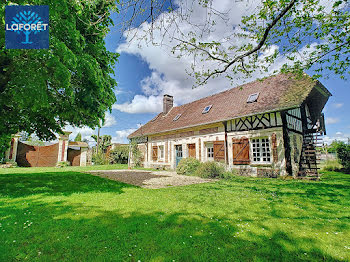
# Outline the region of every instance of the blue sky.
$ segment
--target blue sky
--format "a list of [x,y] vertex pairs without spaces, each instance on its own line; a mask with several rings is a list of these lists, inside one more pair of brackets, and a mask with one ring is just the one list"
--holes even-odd
[[[135,41],[129,42],[121,35],[119,26],[113,26],[106,38],[106,48],[110,51],[120,53],[119,61],[115,67],[115,77],[118,83],[116,90],[117,103],[113,107],[112,113],[106,115],[106,126],[101,129],[101,135],[111,135],[114,142],[128,143],[127,136],[141,124],[144,124],[154,117],[161,109],[163,93],[174,95],[175,104],[177,105],[189,102],[211,94],[216,93],[234,87],[224,79],[209,80],[208,85],[192,89],[193,79],[186,74],[185,70],[192,61],[190,57],[178,59],[172,57],[169,50],[165,47],[148,45],[144,43],[139,44]],[[350,96],[350,81],[341,80],[337,75],[330,74],[328,79],[321,78],[320,80],[333,95],[329,100],[324,110],[326,121],[327,134],[324,138],[325,142],[329,143],[334,139],[346,141],[350,134],[350,104],[347,100]],[[97,132],[88,128],[82,128],[74,129],[70,129],[73,133],[71,139],[79,132],[86,138]],[[232,23],[238,23],[242,14],[248,9],[239,6],[233,12],[232,16],[237,20]],[[117,22],[118,14],[113,14],[112,19]],[[242,82],[237,81],[237,85]],[[312,71],[306,73],[312,74]]]

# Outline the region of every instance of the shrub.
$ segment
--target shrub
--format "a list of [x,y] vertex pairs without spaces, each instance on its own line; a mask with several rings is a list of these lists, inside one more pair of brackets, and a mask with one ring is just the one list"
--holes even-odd
[[66,167],[71,165],[69,161],[61,161],[57,163],[56,166],[56,167],[63,168],[61,167]]
[[94,153],[92,156],[92,161],[94,164],[95,165],[107,165],[109,164],[109,160],[103,152],[99,151],[98,153]]
[[177,167],[176,170],[177,174],[182,175],[193,175],[197,169],[200,165],[201,164],[200,161],[195,158],[191,158],[184,158],[179,162]]
[[337,156],[344,169],[344,170],[346,173],[350,173],[350,146],[349,144],[341,143],[337,145]]
[[127,145],[118,145],[120,146],[116,146],[115,149],[111,150],[109,154],[109,162],[112,164],[127,164],[128,162],[129,150],[129,146]]
[[1,163],[0,161],[0,167],[3,168],[13,168],[18,166],[16,162],[12,160],[8,159],[4,159]]
[[342,165],[338,162],[340,161],[334,160],[328,160],[324,161],[321,165],[322,165],[322,170],[327,171],[340,171],[342,169]]
[[210,162],[205,162],[200,164],[195,173],[195,175],[200,177],[207,178],[225,178],[225,172],[226,174],[225,166],[222,164],[217,162],[209,161]]

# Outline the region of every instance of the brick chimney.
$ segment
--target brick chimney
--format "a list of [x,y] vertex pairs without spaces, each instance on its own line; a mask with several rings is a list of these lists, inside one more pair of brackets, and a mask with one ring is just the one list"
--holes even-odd
[[163,113],[166,114],[170,111],[173,106],[173,96],[172,96],[165,94],[163,98]]

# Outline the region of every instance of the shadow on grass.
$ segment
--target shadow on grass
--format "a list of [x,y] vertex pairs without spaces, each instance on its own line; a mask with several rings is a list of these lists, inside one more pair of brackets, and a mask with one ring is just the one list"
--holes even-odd
[[10,197],[23,197],[34,194],[57,195],[69,195],[75,193],[98,192],[105,192],[122,193],[123,188],[135,187],[134,186],[98,177],[83,173],[75,172],[41,172],[43,173],[13,174],[0,174],[0,195]]
[[[107,209],[99,202],[91,201],[86,205],[86,198],[97,197],[93,194],[84,196],[57,199],[49,197],[23,198],[30,195],[43,194],[50,196],[92,192],[122,193],[124,189],[132,186],[81,173],[73,172],[0,175],[0,195],[12,197],[11,201],[5,198],[0,204],[0,244],[0,261],[28,260],[33,261],[174,261],[338,261],[331,249],[322,246],[322,241],[314,237],[293,234],[288,228],[278,227],[269,227],[263,225],[264,219],[281,216],[279,209],[268,211],[256,221],[256,217],[242,212],[239,220],[228,219],[224,216],[213,218],[186,209],[186,212],[177,212],[166,207],[160,212],[154,212],[152,206],[145,205],[144,209],[137,212],[130,211],[135,197],[130,193],[130,199],[122,201],[113,200]],[[243,187],[252,191],[263,191],[268,194],[285,196],[297,202],[304,197],[311,197],[310,191],[322,185],[320,189],[325,200],[337,190],[343,194],[346,189],[342,187],[333,189],[320,183],[301,183],[285,181],[248,179],[237,178],[236,180],[188,187],[192,192],[200,191],[206,194],[228,190],[238,191]],[[203,198],[210,203],[211,199],[199,197],[197,206],[203,204]],[[297,213],[292,219],[301,219]],[[147,201],[147,193],[144,198],[135,198]],[[169,194],[177,189],[173,188],[168,190]],[[255,208],[258,216],[260,210],[256,207],[248,207]],[[324,215],[332,216],[331,210]],[[241,227],[248,222],[251,226]],[[151,193],[166,191],[162,189]],[[141,188],[139,193],[147,191]],[[214,197],[213,206],[217,204]]]
[[[84,217],[74,216],[83,212],[81,205],[67,205],[62,209],[62,202],[43,205],[39,200],[34,201],[27,201],[33,215],[26,221],[34,221],[33,225],[25,229],[21,226],[11,228],[4,226],[7,235],[0,235],[0,239],[4,244],[0,249],[0,260],[7,261],[27,259],[27,260],[58,261],[161,261],[299,261],[336,261],[338,260],[320,249],[315,239],[304,237],[295,238],[289,233],[284,231],[268,229],[259,234],[249,230],[243,237],[241,228],[225,218],[211,219],[203,217],[194,218],[185,213],[170,213],[158,212],[148,213],[136,212],[124,214],[117,211],[107,211],[90,206],[85,207],[90,211],[95,209],[93,217]],[[9,216],[18,220],[24,209],[8,208],[3,211]]]

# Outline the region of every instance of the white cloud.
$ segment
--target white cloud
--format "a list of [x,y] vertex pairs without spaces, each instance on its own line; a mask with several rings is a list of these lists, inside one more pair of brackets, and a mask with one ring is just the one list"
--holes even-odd
[[[70,137],[71,140],[74,140],[78,133],[81,133],[82,139],[82,140],[86,139],[89,141],[89,145],[91,146],[95,144],[95,142],[93,138],[91,136],[95,134],[96,136],[97,134],[97,129],[93,129],[85,126],[83,127],[74,127],[70,125],[67,125],[64,129],[64,131],[68,131],[72,132],[69,137]],[[112,115],[108,112],[106,112],[105,117],[105,125],[104,123],[103,127],[108,127],[112,126],[116,124],[116,121],[113,115]]]
[[131,129],[119,130],[115,132],[116,134],[116,136],[112,137],[112,143],[128,143],[128,141],[127,136],[133,132],[137,130],[133,128],[132,128]]
[[346,134],[343,133],[338,131],[334,136],[325,136],[324,135],[323,140],[325,144],[330,144],[335,140],[344,142],[348,142],[348,140],[350,137],[350,133]]
[[103,126],[104,127],[110,127],[116,124],[117,123],[115,117],[111,114],[108,112],[106,112],[105,117],[105,122]]
[[[158,113],[162,111],[162,102],[164,93],[174,96],[174,100],[175,104],[183,104],[233,87],[223,74],[214,79],[210,79],[206,85],[192,89],[195,80],[186,73],[191,71],[191,66],[194,60],[194,55],[184,55],[179,58],[172,54],[172,47],[177,43],[168,37],[164,38],[163,33],[159,30],[154,30],[153,38],[155,43],[162,43],[162,45],[154,45],[143,40],[139,41],[135,40],[131,41],[131,37],[136,32],[141,33],[148,30],[151,25],[148,23],[143,23],[139,28],[135,28],[125,33],[126,42],[118,46],[116,52],[132,54],[139,57],[147,63],[152,72],[150,76],[144,78],[140,83],[142,94],[138,94],[130,101],[123,104],[115,104],[112,108],[128,113]],[[233,35],[234,32],[238,33],[242,30],[236,25],[239,25],[243,16],[251,14],[255,9],[260,1],[248,1],[234,2],[231,0],[213,0],[213,7],[219,12],[228,13],[229,20],[225,21],[218,18],[216,22],[215,30],[210,35],[206,34],[199,40],[203,42],[221,41],[225,38],[229,40],[223,42],[223,48],[227,50],[228,46],[234,44],[238,46],[242,45],[246,40]],[[198,1],[180,0],[175,3],[181,6],[189,5],[193,6],[193,13],[191,13],[191,21],[200,22],[204,23],[207,16],[206,10],[198,5]],[[181,31],[186,36],[190,31],[197,30],[185,22],[178,20],[176,28],[174,24],[167,28],[169,32],[177,33]],[[247,82],[266,76],[267,73],[256,72],[250,79],[242,79],[243,74],[235,74],[234,86]],[[218,68],[219,64],[209,61],[196,61],[196,68],[211,69]],[[278,57],[274,65],[270,68],[270,72],[280,69],[283,64],[287,62],[286,58]],[[154,23],[155,28],[159,25],[161,20],[167,25],[166,19],[171,19],[171,13],[163,13]],[[274,53],[278,46],[271,46],[270,48],[262,52],[261,57],[265,57]],[[313,50],[312,44],[309,49],[305,48],[301,51],[308,52]]]
[[117,104],[113,105],[113,109],[116,109],[122,111],[120,112],[132,113],[130,114],[141,113],[149,113],[160,112],[162,109],[162,100],[158,98],[160,97],[154,96],[149,96],[149,97],[141,95],[136,95],[130,103],[127,102],[122,104]]
[[341,120],[339,118],[327,117],[325,122],[327,123],[325,124],[334,124],[339,122]]
[[344,104],[342,103],[335,103],[332,105],[336,108],[340,108],[343,107]]

